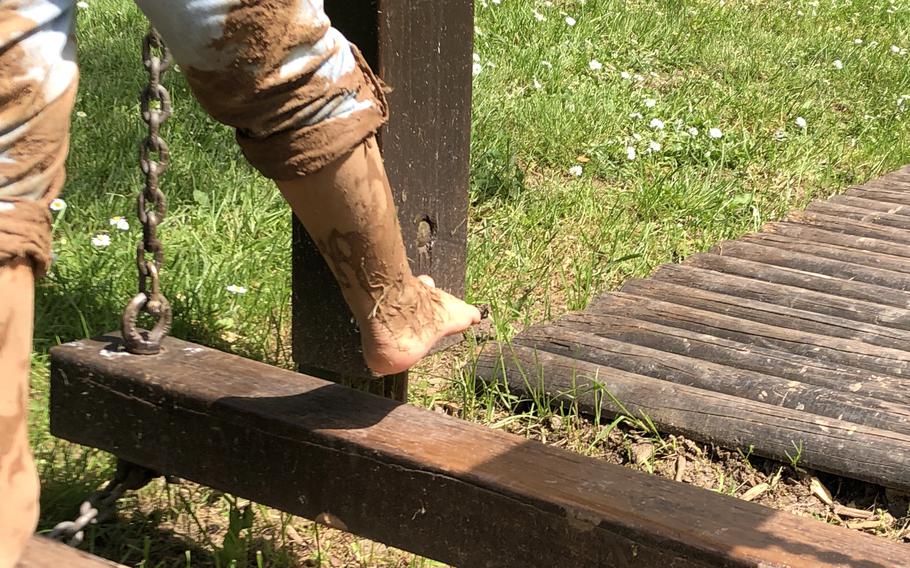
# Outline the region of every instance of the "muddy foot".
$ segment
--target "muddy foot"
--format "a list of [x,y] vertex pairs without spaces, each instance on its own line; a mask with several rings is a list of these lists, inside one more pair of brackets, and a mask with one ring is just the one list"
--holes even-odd
[[433,281],[427,276],[419,276],[392,292],[365,321],[360,322],[365,361],[370,369],[380,376],[389,375],[406,371],[422,358],[443,337],[461,332],[480,321],[481,317],[478,309],[447,293],[435,288]]

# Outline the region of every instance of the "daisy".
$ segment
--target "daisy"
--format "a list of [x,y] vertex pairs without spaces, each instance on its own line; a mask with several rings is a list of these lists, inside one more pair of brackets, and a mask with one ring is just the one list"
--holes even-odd
[[648,148],[650,152],[657,152],[661,151],[662,147],[662,146],[659,142],[655,141],[651,141],[649,144]]
[[625,150],[626,152],[626,156],[627,160],[632,161],[636,159],[637,155],[636,149],[632,146],[628,146]]
[[115,227],[119,230],[123,231],[127,231],[131,228],[128,222],[123,216],[116,216],[109,219],[109,225]]
[[801,129],[806,129],[807,127],[807,123],[806,119],[800,116],[795,119],[795,124]]
[[596,59],[592,59],[589,63],[589,68],[593,71],[598,71],[602,69],[603,68],[603,64],[597,60]]
[[577,21],[572,17],[570,16],[566,16],[565,19],[566,24],[571,27],[576,25]]
[[839,70],[843,69],[843,65],[842,61],[838,59],[839,60],[834,60],[833,65],[834,69]]
[[687,131],[690,136],[693,137],[697,137],[699,133],[699,130],[695,127],[689,127]]
[[649,98],[644,100],[644,106],[647,108],[651,108],[655,107],[657,103],[655,99],[654,99]]
[[226,290],[230,293],[240,295],[247,293],[248,289],[246,287],[233,284],[226,286]]
[[103,248],[107,247],[111,244],[111,240],[109,235],[105,233],[100,233],[93,236],[91,240],[92,245],[98,248]]
[[723,137],[723,133],[720,129],[715,127],[716,128],[713,128],[709,129],[708,136],[713,139],[719,139]]
[[576,165],[569,168],[568,173],[573,176],[577,177],[581,176],[583,172],[583,168],[579,165]]
[[53,211],[58,212],[63,211],[67,206],[66,202],[63,199],[57,198],[52,200],[48,207]]
[[657,130],[663,130],[665,126],[663,121],[658,118],[652,118],[649,124],[650,127]]

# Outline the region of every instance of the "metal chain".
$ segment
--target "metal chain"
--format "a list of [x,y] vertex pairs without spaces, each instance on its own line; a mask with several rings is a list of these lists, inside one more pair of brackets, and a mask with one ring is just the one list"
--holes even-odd
[[83,542],[85,530],[89,525],[103,522],[111,518],[116,511],[116,503],[127,491],[140,489],[146,485],[153,479],[160,476],[156,472],[123,460],[118,460],[115,476],[100,490],[93,493],[80,506],[79,515],[75,520],[58,523],[47,536],[56,540],[65,541],[71,546],[78,546]]
[[[170,116],[172,111],[169,93],[160,82],[161,76],[172,64],[171,55],[155,29],[151,29],[143,41],[142,62],[148,73],[148,83],[140,94],[140,108],[142,119],[148,126],[148,134],[140,148],[139,165],[145,176],[145,185],[137,200],[138,217],[143,227],[143,239],[137,244],[138,293],[125,307],[122,318],[122,331],[128,352],[146,355],[159,353],[162,339],[169,333],[172,320],[171,306],[161,291],[159,277],[164,260],[163,247],[157,236],[157,228],[166,215],[167,205],[166,197],[158,187],[159,177],[167,170],[169,159],[169,148],[159,134],[160,127]],[[141,311],[157,320],[151,332],[137,329],[137,320]]]

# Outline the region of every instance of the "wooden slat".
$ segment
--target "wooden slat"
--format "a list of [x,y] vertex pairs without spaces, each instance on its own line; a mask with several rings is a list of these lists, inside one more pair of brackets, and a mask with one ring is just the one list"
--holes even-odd
[[867,210],[829,201],[818,201],[809,205],[805,211],[831,216],[852,219],[857,221],[880,225],[906,230],[910,229],[910,220],[907,216],[884,212],[871,212]]
[[114,563],[75,549],[66,545],[40,537],[33,537],[29,542],[24,554],[15,568],[126,568],[122,565]]
[[739,241],[751,243],[848,263],[859,266],[866,266],[910,275],[910,258],[881,253],[795,238],[772,233],[758,233],[744,236]]
[[689,287],[659,280],[632,279],[620,289],[626,293],[647,298],[652,298],[715,313],[774,326],[803,331],[819,335],[855,340],[873,345],[906,351],[910,344],[910,332],[851,320],[836,316],[821,314],[724,294],[702,290],[697,287]]
[[[903,546],[651,476],[323,381],[169,338],[163,354],[148,358],[119,353],[119,339],[111,336],[61,346],[52,350],[51,429],[58,436],[113,452],[127,460],[173,474],[458,566],[671,566],[676,568],[719,566],[899,566],[907,556]],[[837,443],[848,447],[868,434],[862,426],[848,434],[838,421],[803,423],[807,433],[830,426]],[[899,480],[910,475],[910,468],[877,467],[879,453],[899,454],[874,445],[863,453],[868,469]],[[628,384],[639,384],[642,378],[629,375]],[[706,402],[722,396],[705,393]]]
[[833,231],[853,235],[859,237],[869,237],[904,244],[910,244],[910,231],[885,226],[874,223],[869,223],[845,218],[806,211],[790,214],[787,220],[818,226]]
[[687,265],[768,282],[809,290],[886,306],[892,306],[904,309],[910,309],[910,294],[882,286],[838,279],[827,276],[730,257],[712,254],[703,253],[694,255],[686,260]]
[[645,299],[621,293],[612,293],[596,299],[588,309],[592,312],[623,314],[647,321],[678,327],[763,347],[828,361],[840,365],[863,369],[896,377],[910,377],[910,352],[869,345],[858,341],[824,336],[801,331],[768,325],[651,299]]
[[[859,384],[858,392],[851,392],[849,384],[842,384],[838,390],[785,379],[754,371],[748,371],[640,346],[558,326],[542,325],[525,330],[514,342],[520,345],[628,372],[763,403],[900,433],[910,436],[910,405],[877,399],[870,394],[868,381]],[[887,385],[871,383],[881,391]],[[904,381],[903,389],[910,387],[910,381]]]
[[788,285],[771,282],[685,265],[668,264],[661,267],[652,275],[652,279],[670,282],[681,285],[776,305],[868,323],[898,330],[910,330],[910,310],[863,301],[815,291]]
[[845,280],[867,283],[903,291],[910,289],[910,274],[869,267],[790,250],[784,250],[749,241],[725,241],[712,247],[711,253],[776,266],[784,267],[815,274],[819,274]]
[[[827,418],[638,375],[518,345],[504,346],[501,359],[496,348],[487,348],[477,365],[477,375],[489,381],[506,381],[512,392],[525,393],[540,401],[545,393],[556,404],[561,400],[578,405],[591,414],[599,403],[607,416],[620,411],[613,399],[618,400],[629,413],[635,416],[647,416],[662,430],[732,448],[749,448],[762,455],[784,461],[794,452],[794,444],[803,448],[801,464],[821,470],[844,474],[888,486],[910,487],[910,436]],[[585,386],[600,384],[601,395],[596,395],[597,389]]]
[[831,203],[846,205],[858,209],[862,209],[869,211],[883,213],[889,213],[910,216],[910,205],[906,205],[848,195],[836,195],[826,200]]
[[752,371],[836,390],[855,389],[857,383],[864,385],[860,390],[869,389],[869,395],[886,400],[907,404],[910,394],[906,389],[883,389],[877,385],[895,380],[891,376],[877,374],[864,370],[841,366],[817,359],[743,343],[715,336],[641,320],[633,319],[620,314],[585,313],[569,313],[555,321],[555,325],[665,352],[692,357],[726,366]]
[[833,231],[827,228],[790,222],[776,222],[767,224],[763,228],[766,234],[772,234],[795,238],[813,242],[829,244],[853,249],[870,251],[905,258],[910,258],[910,248],[904,244],[898,244],[888,241],[874,238],[845,234],[839,231]]
[[889,184],[882,186],[867,186],[856,188],[850,188],[844,194],[849,197],[856,197],[876,201],[901,205],[910,205],[910,192],[903,190],[895,190],[895,184]]

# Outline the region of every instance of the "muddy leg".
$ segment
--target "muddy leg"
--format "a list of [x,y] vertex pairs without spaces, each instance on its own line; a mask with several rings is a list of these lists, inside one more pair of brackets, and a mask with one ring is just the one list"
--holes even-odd
[[415,364],[441,337],[462,331],[480,319],[479,310],[429,285],[432,280],[415,278],[410,270],[388,181],[375,139],[371,137],[346,156],[315,173],[292,181],[278,181],[279,188],[327,260],[360,327],[366,362],[374,372],[384,375],[400,372]]
[[36,527],[38,515],[39,482],[29,446],[27,431],[28,382],[33,320],[34,280],[30,261],[16,260],[0,267],[0,568],[10,568],[14,566]]

